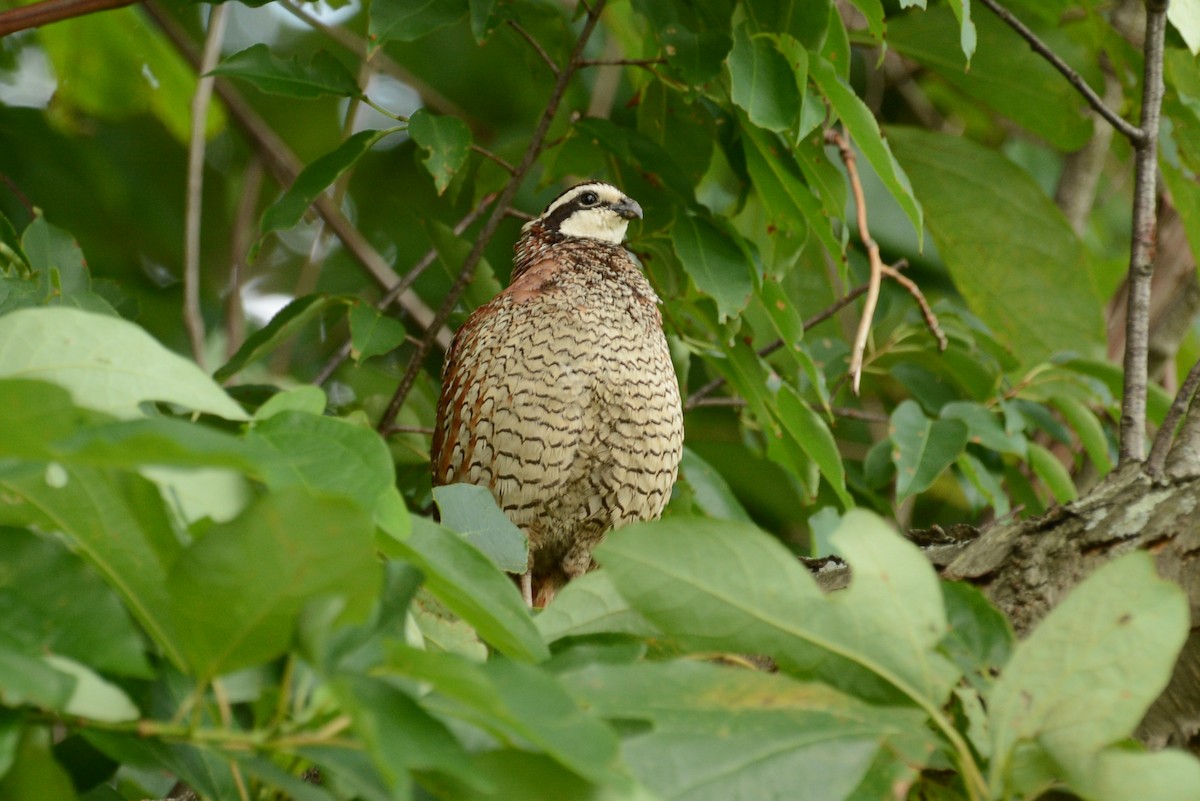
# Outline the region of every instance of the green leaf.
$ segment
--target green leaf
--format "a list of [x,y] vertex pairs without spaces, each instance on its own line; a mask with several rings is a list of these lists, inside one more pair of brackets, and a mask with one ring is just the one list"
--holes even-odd
[[722,475],[713,467],[693,451],[685,446],[679,468],[680,477],[691,487],[696,507],[710,517],[750,523],[751,518]]
[[373,0],[369,9],[369,37],[376,49],[391,41],[409,42],[417,40],[439,29],[455,23],[467,14],[467,0]]
[[359,363],[371,357],[388,353],[406,342],[407,331],[401,322],[370,305],[356,304],[349,308],[349,319],[351,334],[352,357]]
[[152,418],[143,420],[120,421],[90,426],[54,444],[49,451],[62,463],[131,469],[147,465],[157,465],[190,468],[209,467],[228,467],[258,478],[265,475],[270,464],[280,461],[270,449],[203,425],[170,418]]
[[18,707],[27,704],[50,710],[63,710],[75,686],[75,678],[50,666],[42,659],[14,647],[4,639],[0,638],[0,701],[7,707]]
[[951,0],[949,5],[960,27],[960,46],[967,62],[968,68],[976,49],[977,35],[976,27],[971,17],[971,9],[970,0]]
[[939,647],[958,667],[962,673],[980,689],[991,681],[991,676],[1007,663],[1015,643],[1015,637],[1007,618],[974,586],[963,582],[942,581],[940,585],[947,614],[949,631]]
[[0,430],[4,430],[4,436],[0,438],[0,455],[21,457],[28,459],[48,459],[52,453],[50,443],[63,439],[75,430],[89,422],[107,419],[104,415],[81,409],[72,403],[70,393],[58,385],[41,381],[18,379],[0,379]]
[[777,50],[769,36],[751,34],[747,25],[743,24],[734,29],[733,47],[726,60],[731,80],[731,95],[734,103],[745,110],[751,122],[760,127],[779,132],[793,127],[799,115],[800,101],[791,67],[784,55]]
[[[124,604],[173,663],[183,665],[182,645],[168,607],[166,573],[179,554],[180,546],[156,485],[135,474],[82,467],[46,468],[34,464],[20,469],[0,472],[0,486],[9,494],[8,506],[0,506],[0,514],[25,513],[26,519],[65,534],[74,551],[86,559],[123,598]],[[24,506],[16,506],[11,499],[20,499]]]
[[259,498],[235,520],[213,526],[177,559],[171,570],[167,593],[189,667],[202,678],[261,663],[287,650],[299,614],[305,604],[320,595],[344,596],[352,609],[375,596],[381,575],[373,554],[373,524],[364,510],[344,498],[316,496],[300,489],[284,489]]
[[[964,68],[962,54],[966,31],[956,18],[954,6],[963,0],[955,0],[922,14],[898,15],[889,20],[887,42],[892,48],[935,72],[937,76],[970,98],[983,103],[1051,143],[1058,150],[1071,153],[1083,146],[1092,136],[1092,124],[1084,115],[1087,105],[1079,95],[1045,59],[1033,52],[1019,36],[993,14],[983,14],[974,20],[977,42],[969,71]],[[1093,57],[1078,51],[1068,37],[1051,38],[1051,46],[1085,75],[1095,88],[1102,88]],[[1016,203],[1016,199],[1006,195],[1008,204]],[[922,192],[917,192],[924,204],[927,199]]]
[[741,312],[748,304],[754,288],[755,267],[745,253],[731,237],[737,235],[722,230],[706,218],[680,213],[670,231],[672,244],[677,255],[699,290],[713,299],[717,305],[719,317],[722,321]]
[[342,419],[293,411],[283,411],[257,423],[247,437],[247,443],[270,450],[277,455],[264,479],[272,491],[292,487],[304,487],[353,499],[366,513],[373,514],[384,495],[392,489],[395,482],[394,465],[386,444],[374,430]]
[[433,114],[421,108],[410,117],[408,131],[413,141],[426,152],[421,161],[434,180],[438,195],[443,194],[457,171],[465,164],[472,141],[471,131],[464,121],[456,117]]
[[1060,393],[1053,396],[1049,401],[1061,414],[1078,436],[1082,445],[1101,476],[1106,475],[1114,466],[1110,452],[1108,439],[1100,422],[1090,408],[1078,399],[1069,395]]
[[342,297],[325,295],[306,295],[290,302],[272,318],[267,325],[250,335],[234,355],[214,373],[214,380],[223,382],[236,375],[248,365],[276,349],[305,326],[330,309],[351,305],[351,300]]
[[[623,744],[623,755],[633,772],[658,798],[697,801],[785,798],[797,801],[856,797],[852,791],[865,780],[873,763],[890,762],[899,774],[914,774],[934,742],[918,710],[870,706],[823,685],[800,683],[788,677],[689,661],[619,665],[592,665],[564,676],[574,692],[601,716],[626,721],[645,721],[651,728],[628,737]],[[797,776],[822,777],[814,781],[797,781]]]
[[78,797],[68,772],[54,759],[49,726],[27,726],[23,731],[12,768],[0,781],[0,801],[27,801],[34,798],[40,801],[77,801]]
[[[1103,787],[1103,776],[1095,774],[1097,754],[1101,754],[1101,765],[1114,757],[1101,750],[1129,736],[1169,679],[1177,655],[1187,636],[1189,617],[1187,599],[1177,584],[1158,578],[1151,555],[1136,551],[1104,565],[1077,587],[1020,643],[988,698],[993,746],[989,783],[995,796],[1011,785],[1015,751],[1022,743],[1041,751],[1055,763],[1070,786],[1088,797],[1118,799]],[[1109,775],[1115,764],[1109,763],[1102,774]],[[1196,775],[1195,763],[1183,772]],[[1150,797],[1137,790],[1132,797]]]
[[669,636],[695,650],[763,654],[773,657],[784,672],[807,678],[816,678],[865,699],[895,702],[902,697],[931,709],[943,702],[958,674],[934,649],[947,631],[937,578],[922,554],[871,514],[854,509],[846,515],[833,541],[851,564],[855,578],[849,589],[826,599],[809,574],[778,541],[751,526],[728,521],[676,518],[637,524],[611,532],[595,554],[617,588],[633,608]]
[[825,421],[802,399],[790,385],[784,384],[777,395],[777,414],[780,422],[813,460],[841,502],[843,509],[849,509],[855,505],[846,488],[844,464],[833,435]]
[[904,170],[893,155],[888,143],[883,139],[878,123],[868,107],[838,75],[833,66],[823,58],[813,58],[810,63],[809,74],[842,122],[850,139],[870,164],[883,184],[905,213],[917,234],[919,241],[923,241],[924,229],[922,206],[914,195],[912,186]]
[[1077,498],[1078,493],[1070,474],[1067,469],[1051,451],[1036,443],[1030,442],[1028,446],[1028,462],[1034,472],[1048,488],[1057,503],[1064,504]]
[[648,638],[660,635],[660,631],[631,608],[612,583],[608,572],[602,570],[589,572],[571,581],[557,593],[554,599],[535,619],[535,624],[547,642],[552,643],[565,637],[604,633],[628,634]]
[[1023,434],[1019,431],[1011,433],[1006,431],[1001,420],[997,419],[996,414],[981,404],[971,401],[954,401],[943,406],[939,415],[943,419],[961,420],[968,426],[968,441],[995,452],[1012,454],[1024,459],[1026,454],[1027,443]]
[[328,401],[326,394],[320,387],[309,385],[300,385],[273,395],[255,411],[254,417],[255,421],[261,421],[284,411],[296,411],[314,415],[322,415],[326,409]]
[[68,389],[76,405],[124,418],[141,416],[139,403],[159,400],[233,420],[245,420],[246,413],[218,386],[192,362],[168,350],[139,327],[123,319],[62,307],[17,310],[0,318],[0,377],[10,376],[48,381]]
[[136,720],[139,716],[139,710],[119,687],[103,679],[90,668],[79,662],[60,656],[51,654],[41,657],[41,661],[55,671],[69,676],[74,680],[71,692],[60,712],[102,722],[115,723]]
[[829,216],[823,211],[820,200],[805,183],[793,157],[777,138],[752,126],[743,125],[742,129],[747,168],[770,222],[789,234],[800,235],[811,229],[830,255],[840,256],[844,249],[843,244],[833,232]]
[[1200,53],[1200,0],[1173,0],[1167,8],[1167,18],[1180,34],[1193,57]]
[[951,419],[932,421],[926,417],[916,401],[906,400],[897,407],[890,419],[889,434],[893,444],[892,460],[897,470],[896,492],[898,501],[928,489],[947,467],[955,461],[967,443],[969,430],[961,420]]
[[314,98],[324,95],[359,97],[361,92],[356,79],[340,61],[324,50],[318,50],[306,64],[302,64],[297,56],[285,61],[273,55],[266,44],[259,43],[224,58],[209,74],[243,79],[265,92],[299,98]]
[[506,659],[494,659],[481,666],[452,654],[432,654],[397,645],[389,650],[389,667],[400,674],[432,684],[436,696],[427,703],[436,710],[467,721],[507,741],[526,741],[575,773],[593,782],[621,787],[630,784],[617,767],[617,737],[607,726],[581,709],[559,682],[543,670]]
[[513,581],[503,573],[479,550],[457,534],[424,518],[414,517],[411,533],[405,540],[392,536],[380,543],[386,552],[408,560],[424,572],[429,590],[450,609],[473,626],[484,640],[511,658],[532,662],[544,661],[550,655],[547,647],[531,620],[529,612]]
[[528,539],[499,508],[488,488],[467,484],[455,484],[433,488],[433,498],[438,507],[443,525],[461,534],[490,559],[500,569],[510,573],[524,573],[528,566]]
[[885,29],[884,11],[881,0],[851,0],[852,4],[856,7],[863,16],[867,24],[867,29],[873,39],[882,41]]
[[1102,304],[1087,273],[1084,249],[1062,214],[1028,174],[999,153],[963,138],[903,128],[889,129],[889,139],[907,169],[926,212],[930,232],[954,282],[973,313],[989,325],[1001,341],[1010,346],[1023,366],[1030,367],[1056,352],[1067,350],[1086,357],[1099,353],[1104,339]]
[[53,653],[69,657],[104,672],[143,677],[150,675],[141,636],[115,594],[81,558],[71,553],[58,541],[33,535],[26,531],[0,527],[0,618],[5,621],[4,634],[32,654]]
[[349,169],[382,138],[398,129],[372,130],[367,129],[356,133],[346,138],[338,147],[308,164],[282,196],[264,212],[260,224],[260,235],[265,236],[271,232],[290,229],[295,226],[317,197]]

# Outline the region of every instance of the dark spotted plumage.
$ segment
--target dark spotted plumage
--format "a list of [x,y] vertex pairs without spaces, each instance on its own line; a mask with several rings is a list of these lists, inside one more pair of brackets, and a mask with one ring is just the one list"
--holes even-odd
[[629,220],[642,215],[639,205],[608,184],[593,182],[572,187],[551,203],[540,217],[527,224],[517,245],[511,284],[492,301],[476,310],[457,333],[445,361],[432,452],[434,485],[465,482],[488,487],[505,513],[528,534],[531,547],[530,570],[522,580],[527,601],[545,603],[562,583],[589,570],[592,550],[607,530],[658,516],[668,501],[682,451],[683,429],[679,390],[663,331],[657,296],[621,243]]

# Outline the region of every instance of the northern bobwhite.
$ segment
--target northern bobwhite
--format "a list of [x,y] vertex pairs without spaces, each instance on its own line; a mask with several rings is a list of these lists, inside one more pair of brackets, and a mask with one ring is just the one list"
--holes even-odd
[[622,243],[629,220],[643,216],[640,205],[609,184],[589,181],[566,190],[521,230],[509,287],[472,314],[455,336],[444,363],[431,457],[434,486],[462,482],[488,487],[500,507],[530,538],[530,561],[520,585],[527,603],[544,606],[563,583],[592,567],[592,551],[608,530],[659,516],[668,501],[682,453],[683,427],[679,387],[663,332],[658,297]]

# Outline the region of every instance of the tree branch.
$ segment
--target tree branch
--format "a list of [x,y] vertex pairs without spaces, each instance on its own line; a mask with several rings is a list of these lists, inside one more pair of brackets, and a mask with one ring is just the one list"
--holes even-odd
[[[587,10],[588,14],[566,66],[557,71],[556,81],[546,106],[520,162],[516,165],[513,175],[498,197],[491,214],[485,223],[463,265],[455,282],[451,287],[428,329],[435,331],[443,326],[474,273],[486,247],[494,235],[520,185],[540,154],[551,124],[564,97],[569,82],[579,68],[582,53],[598,22],[607,0],[599,0]],[[377,427],[381,432],[390,429],[420,370],[431,345],[430,335],[420,341],[405,373]]]
[[1133,239],[1131,244],[1124,366],[1125,383],[1120,426],[1120,463],[1142,460],[1144,454],[1148,373],[1149,307],[1157,231],[1156,216],[1157,185],[1157,140],[1163,89],[1163,55],[1167,0],[1147,0],[1147,23],[1143,48],[1144,62],[1141,126],[1142,136],[1135,141],[1134,198],[1132,216]]
[[208,26],[196,87],[191,106],[191,122],[189,135],[186,196],[183,289],[184,299],[182,315],[195,361],[203,370],[205,363],[205,329],[200,300],[200,240],[203,191],[203,175],[206,144],[206,124],[212,97],[214,78],[207,74],[215,67],[219,57],[226,27],[226,6],[214,4],[210,11]]
[[72,18],[84,16],[93,13],[122,7],[134,4],[140,0],[44,0],[31,5],[0,11],[0,37],[20,31]]
[[538,41],[522,26],[514,20],[510,19],[506,23],[528,42],[542,59],[549,67],[551,71],[556,77],[560,77],[560,70],[558,66]]
[[1031,48],[1049,62],[1081,94],[1091,107],[1132,143],[1137,143],[1146,137],[1147,131],[1144,118],[1142,128],[1135,127],[1106,105],[1104,101],[1086,82],[1083,78],[1013,14],[994,0],[978,0],[1028,42]]
[[1191,369],[1176,396],[1155,438],[1145,466],[1146,474],[1156,478],[1161,475],[1173,442],[1174,442],[1176,429],[1184,413],[1190,406],[1200,385],[1200,360]]

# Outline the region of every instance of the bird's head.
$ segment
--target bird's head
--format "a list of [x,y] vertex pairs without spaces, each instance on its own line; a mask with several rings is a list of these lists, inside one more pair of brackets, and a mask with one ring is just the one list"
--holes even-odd
[[576,185],[565,191],[552,201],[538,218],[526,224],[525,231],[537,223],[549,233],[555,233],[572,238],[590,239],[612,244],[619,244],[623,241],[629,220],[642,217],[642,209],[638,203],[610,184],[593,181]]

